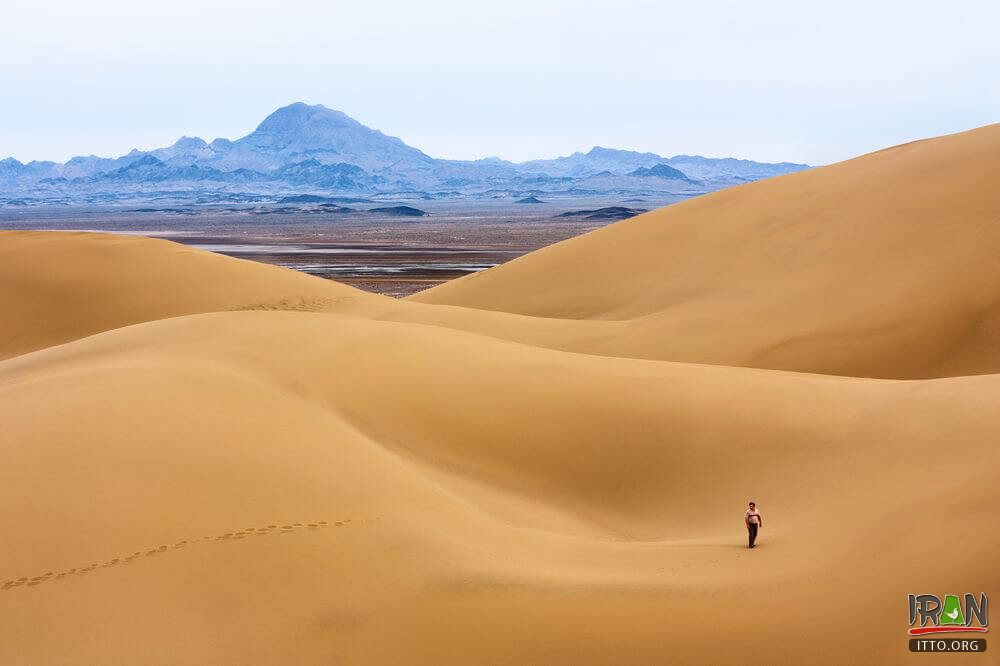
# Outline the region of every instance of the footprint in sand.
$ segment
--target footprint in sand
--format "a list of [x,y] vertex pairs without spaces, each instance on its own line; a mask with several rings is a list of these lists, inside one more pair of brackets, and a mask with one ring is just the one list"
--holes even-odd
[[[69,575],[85,576],[98,567],[105,568],[129,564],[134,560],[143,556],[143,551],[135,551],[131,555],[113,558],[103,563],[94,563],[82,568],[73,568],[58,573],[50,572],[32,578],[22,577],[5,581],[0,588],[6,590],[22,586],[36,586],[53,579],[60,580]],[[204,536],[200,541],[217,540],[239,540],[251,535],[264,536],[275,532],[286,533],[292,533],[296,528],[307,527],[310,531],[329,526],[330,522],[324,520],[311,523],[297,523],[281,525],[272,524],[265,527],[249,527],[241,531],[225,533],[219,536]],[[147,558],[167,551],[171,549],[178,549],[186,547],[190,542],[186,540],[180,540],[171,546],[161,545],[144,553]],[[345,519],[341,521],[336,521],[332,524],[339,527],[350,523],[352,519]]]

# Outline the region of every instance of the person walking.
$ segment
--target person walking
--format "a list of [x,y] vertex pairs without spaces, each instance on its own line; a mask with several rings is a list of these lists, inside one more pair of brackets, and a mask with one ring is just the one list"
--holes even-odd
[[758,530],[762,525],[762,518],[760,513],[756,508],[755,502],[751,501],[748,509],[745,514],[745,520],[748,531],[749,543],[749,548],[754,548]]

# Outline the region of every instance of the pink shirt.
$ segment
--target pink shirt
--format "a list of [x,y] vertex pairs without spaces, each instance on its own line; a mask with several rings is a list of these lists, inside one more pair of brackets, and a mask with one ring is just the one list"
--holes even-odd
[[760,524],[760,514],[758,510],[754,509],[748,509],[746,512],[746,516],[749,523],[754,524]]

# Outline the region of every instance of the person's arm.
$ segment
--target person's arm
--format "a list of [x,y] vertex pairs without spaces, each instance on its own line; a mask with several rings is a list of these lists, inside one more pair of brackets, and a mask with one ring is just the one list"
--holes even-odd
[[762,527],[763,523],[762,515],[759,512],[757,516],[758,520],[758,528]]

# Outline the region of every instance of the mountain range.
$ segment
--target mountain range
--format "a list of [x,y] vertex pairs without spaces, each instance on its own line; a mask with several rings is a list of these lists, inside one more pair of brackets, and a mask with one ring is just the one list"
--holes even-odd
[[0,204],[24,204],[81,200],[125,200],[166,195],[179,197],[213,195],[217,200],[254,194],[275,196],[299,193],[375,195],[422,198],[548,196],[650,194],[689,196],[807,168],[807,164],[760,162],[681,155],[666,158],[657,154],[598,147],[559,158],[515,163],[495,158],[466,161],[434,158],[400,140],[370,128],[343,113],[320,105],[294,103],[274,111],[251,133],[237,140],[182,137],[171,146],[148,151],[134,150],[121,157],[78,156],[65,162],[0,160]]

